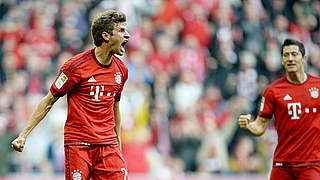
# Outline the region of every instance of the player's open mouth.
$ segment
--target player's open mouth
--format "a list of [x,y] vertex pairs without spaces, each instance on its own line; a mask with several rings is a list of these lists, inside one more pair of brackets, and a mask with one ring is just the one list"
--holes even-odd
[[121,51],[124,52],[125,52],[125,47],[128,42],[128,40],[124,40],[121,44]]
[[287,64],[288,67],[293,67],[297,65],[294,64]]
[[124,42],[120,45],[123,47],[125,47],[125,46],[128,42],[128,40],[124,40],[126,41],[122,41]]

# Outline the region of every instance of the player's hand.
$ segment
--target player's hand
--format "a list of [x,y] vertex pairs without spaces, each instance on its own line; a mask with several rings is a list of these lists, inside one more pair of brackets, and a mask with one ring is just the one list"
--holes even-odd
[[238,123],[241,129],[242,128],[246,130],[248,129],[248,126],[250,122],[251,118],[251,114],[246,114],[248,115],[240,115],[238,119]]
[[26,139],[27,138],[21,137],[20,136],[18,137],[13,141],[12,141],[11,145],[13,149],[19,152],[22,152],[23,151]]

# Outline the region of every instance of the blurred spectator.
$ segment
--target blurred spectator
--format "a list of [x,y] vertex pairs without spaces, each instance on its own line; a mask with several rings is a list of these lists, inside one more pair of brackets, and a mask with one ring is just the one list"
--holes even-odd
[[230,158],[230,167],[232,172],[239,173],[257,173],[263,168],[263,164],[262,157],[258,154],[254,153],[255,149],[255,146],[253,141],[250,137],[246,136],[242,136],[238,138],[239,142],[235,145],[233,153],[234,153]]
[[10,131],[9,127],[9,123],[7,117],[5,117],[5,114],[1,113],[0,114],[0,147],[1,145],[0,152],[1,159],[0,168],[0,177],[4,176],[9,175],[10,171],[11,161],[11,157],[10,153],[12,152],[9,145],[8,147],[8,145],[13,139],[13,135]]
[[253,53],[249,51],[241,51],[239,60],[240,62],[240,66],[237,74],[238,74],[237,88],[238,94],[244,96],[252,101],[253,101],[257,98],[258,92],[258,82],[257,84],[258,78],[258,73],[256,69],[257,60]]

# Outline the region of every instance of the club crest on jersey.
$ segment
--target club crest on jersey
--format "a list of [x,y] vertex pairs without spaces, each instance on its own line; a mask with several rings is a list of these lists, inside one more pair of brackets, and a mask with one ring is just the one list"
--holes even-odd
[[309,90],[311,97],[315,99],[319,97],[319,89],[317,88],[310,88]]
[[72,176],[73,180],[81,180],[82,175],[81,174],[82,172],[81,171],[77,169],[78,170],[74,170],[72,173]]
[[121,82],[121,74],[122,73],[118,72],[114,74],[116,83],[120,84]]

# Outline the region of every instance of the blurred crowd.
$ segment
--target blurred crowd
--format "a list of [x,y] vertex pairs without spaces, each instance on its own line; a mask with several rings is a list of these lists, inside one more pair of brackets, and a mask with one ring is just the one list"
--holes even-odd
[[128,30],[131,35],[125,56],[120,57],[129,68],[129,79],[125,87],[121,100],[123,151],[128,163],[129,173],[145,174],[165,179],[190,173],[209,174],[235,174],[239,173],[268,174],[277,136],[271,123],[265,135],[258,138],[251,136],[237,127],[237,116],[246,113],[256,113],[261,94],[269,83],[283,75],[280,50],[280,46],[285,38],[292,37],[301,40],[306,46],[308,62],[306,68],[310,74],[319,75],[320,63],[320,1],[316,0],[64,0],[1,0],[0,6],[0,177],[14,173],[29,174],[33,173],[48,174],[64,173],[63,128],[66,117],[66,98],[59,99],[46,118],[34,130],[28,139],[23,153],[13,152],[9,144],[22,129],[35,106],[48,91],[62,64],[75,54],[93,47],[90,28],[92,18],[106,9],[118,9],[127,15]]

